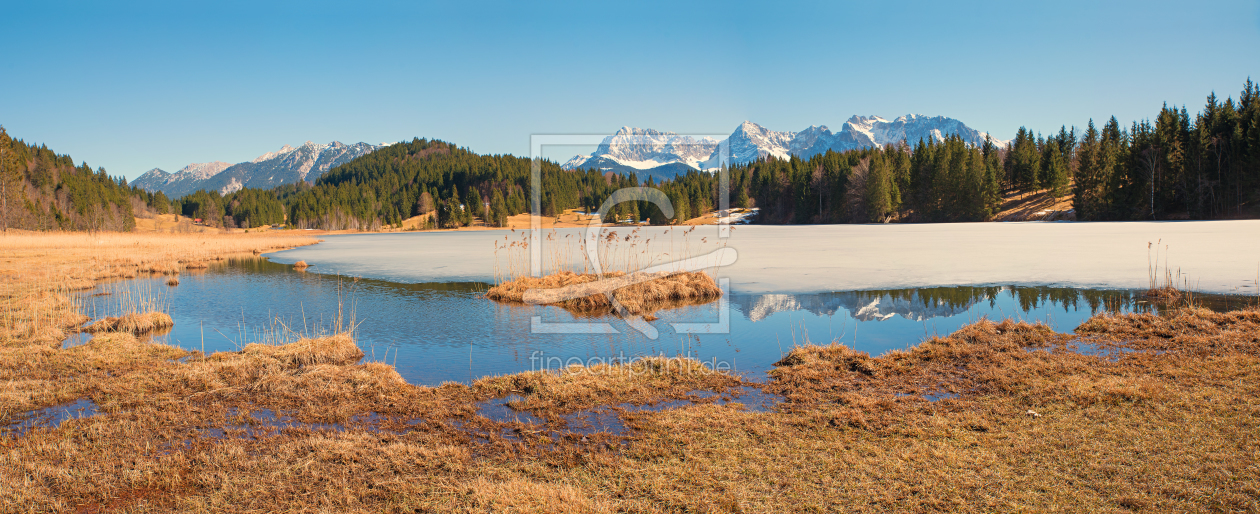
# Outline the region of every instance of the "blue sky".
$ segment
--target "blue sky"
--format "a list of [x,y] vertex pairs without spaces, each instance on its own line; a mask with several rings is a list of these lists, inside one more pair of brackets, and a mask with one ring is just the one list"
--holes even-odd
[[0,122],[13,134],[132,179],[153,166],[173,171],[189,163],[216,160],[238,162],[303,141],[381,142],[426,137],[452,141],[478,152],[528,154],[530,133],[610,133],[624,125],[692,133],[729,133],[746,118],[776,130],[799,130],[815,123],[837,127],[852,114],[899,115],[909,113],[949,116],[1007,139],[1021,126],[1046,131],[1115,115],[1124,123],[1154,115],[1164,101],[1198,111],[1209,91],[1235,97],[1247,76],[1260,80],[1260,2],[866,2],[772,3],[605,2],[535,5],[520,2],[6,2],[0,38],[8,52],[0,64]]

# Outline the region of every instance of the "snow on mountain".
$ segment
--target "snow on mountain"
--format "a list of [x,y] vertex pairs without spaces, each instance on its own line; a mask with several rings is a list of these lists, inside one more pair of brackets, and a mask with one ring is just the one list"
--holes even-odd
[[772,131],[750,121],[746,121],[737,127],[728,139],[730,146],[730,158],[732,162],[739,163],[748,162],[769,156],[773,156],[780,159],[787,159],[791,156],[790,148],[797,133]]
[[173,174],[157,168],[152,169],[130,183],[149,191],[161,191],[165,192],[186,190],[190,192],[197,189],[197,185],[216,175],[232,165],[229,163],[218,161],[204,163],[192,163]]
[[196,179],[203,179],[208,178],[218,173],[231,166],[230,163],[219,161],[205,163],[197,163],[191,164],[182,169],[177,173],[185,173]]
[[703,163],[713,155],[720,142],[711,138],[698,139],[669,132],[662,132],[650,129],[622,127],[614,135],[604,138],[592,154],[576,156],[561,166],[567,169],[596,167],[621,171],[625,168],[643,171],[677,163],[681,163],[693,168],[704,168]]
[[299,147],[285,145],[275,152],[268,152],[252,160],[233,165],[223,162],[192,164],[173,174],[155,168],[138,177],[132,184],[150,191],[162,191],[168,196],[175,198],[200,190],[216,190],[223,194],[228,194],[246,187],[269,188],[302,180],[311,182],[332,168],[388,145],[384,143],[377,145],[362,143],[347,145],[336,141],[326,144],[318,144],[308,141]]
[[[742,122],[724,141],[714,141],[711,137],[700,140],[670,132],[624,127],[615,134],[605,139],[592,154],[575,156],[561,166],[566,169],[598,167],[605,170],[622,171],[630,169],[645,171],[650,175],[661,175],[665,178],[685,169],[711,170],[718,167],[722,152],[721,143],[728,143],[730,163],[745,163],[772,156],[783,160],[795,155],[804,159],[831,150],[839,152],[903,142],[914,145],[921,139],[940,141],[951,135],[959,135],[968,145],[982,145],[987,134],[968,127],[961,121],[946,117],[910,114],[891,121],[877,116],[853,116],[842,125],[839,132],[832,132],[827,126],[812,126],[799,132],[774,131],[749,121]],[[994,139],[995,145],[1004,145],[1006,141]]]

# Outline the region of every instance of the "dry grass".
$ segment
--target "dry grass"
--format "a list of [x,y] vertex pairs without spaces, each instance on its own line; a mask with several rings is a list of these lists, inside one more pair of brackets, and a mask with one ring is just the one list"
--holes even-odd
[[723,393],[744,383],[731,374],[714,372],[703,364],[692,359],[657,357],[644,358],[625,363],[602,363],[589,366],[573,366],[552,371],[536,371],[479,379],[471,385],[479,397],[503,397],[510,394],[524,394],[522,400],[509,404],[518,409],[556,414],[566,414],[599,406],[623,403],[650,404],[665,399],[683,398],[693,391],[707,391]]
[[309,267],[308,263],[304,262],[306,261],[299,261],[295,262],[292,266],[294,269],[299,270],[303,270]]
[[[206,355],[144,341],[127,332],[102,332],[83,345],[61,350],[52,332],[76,323],[63,281],[30,281],[5,278],[7,315],[0,355],[0,427],[20,419],[25,411],[86,398],[96,403],[104,415],[33,430],[21,437],[0,434],[0,510],[20,512],[295,512],[759,512],[1260,511],[1260,310],[1217,313],[1187,306],[1163,315],[1098,315],[1067,335],[1042,326],[983,320],[906,350],[873,357],[839,345],[804,345],[787,353],[764,386],[787,400],[767,413],[713,402],[622,416],[631,434],[559,434],[554,425],[566,414],[616,402],[659,403],[701,390],[727,394],[747,381],[706,371],[695,361],[655,358],[627,364],[483,378],[470,386],[417,387],[404,382],[388,364],[364,362],[349,333],[303,339],[287,345],[251,345],[234,352]],[[478,401],[520,395],[511,405],[547,420],[547,426],[477,416]],[[11,269],[35,270],[40,261],[28,252],[5,263]],[[267,428],[267,412],[289,416],[293,427]],[[89,278],[92,259],[60,268]],[[1112,352],[1097,356],[1071,350],[1086,344]],[[933,403],[928,395],[956,394]]]
[[83,331],[91,333],[114,332],[123,332],[140,335],[169,329],[174,326],[174,321],[170,316],[162,312],[146,312],[142,313],[130,313],[117,317],[108,317],[104,318],[84,327]]
[[319,338],[305,338],[293,343],[277,346],[258,344],[251,344],[244,347],[240,353],[247,356],[260,356],[274,359],[287,366],[297,367],[324,364],[335,364],[344,365],[356,363],[365,355],[357,346],[351,336],[345,333]]
[[1068,217],[1067,212],[1074,209],[1074,199],[1072,182],[1065,187],[1066,195],[1056,200],[1052,197],[1049,190],[1043,190],[1032,193],[1005,192],[997,213],[994,214],[993,221],[1052,221],[1066,219],[1074,219],[1075,213]]
[[[521,277],[500,284],[488,290],[484,296],[495,301],[522,303],[527,301],[557,305],[577,315],[586,316],[596,316],[617,312],[613,303],[613,299],[625,309],[624,313],[637,316],[650,316],[659,309],[708,303],[722,297],[722,290],[709,275],[703,272],[658,273],[659,277],[615,289],[612,293],[612,298],[595,287],[583,288],[579,286],[605,279],[625,278],[627,282],[637,281],[635,276],[619,272],[606,273],[602,276],[593,274],[581,274],[565,271],[543,277]],[[570,288],[585,294],[580,297],[554,302],[543,300],[534,300],[528,297],[531,290],[547,290]]]

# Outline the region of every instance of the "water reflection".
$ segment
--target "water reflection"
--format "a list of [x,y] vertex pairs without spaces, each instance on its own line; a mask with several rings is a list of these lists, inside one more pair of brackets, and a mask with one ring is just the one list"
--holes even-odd
[[[1054,306],[1068,313],[1087,307],[1090,315],[1105,311],[1118,312],[1148,312],[1159,309],[1161,305],[1149,301],[1140,290],[1097,290],[1053,287],[1003,286],[969,287],[952,287],[858,291],[812,294],[791,294],[735,295],[732,300],[750,321],[761,321],[778,312],[791,311],[804,311],[823,316],[831,316],[842,310],[857,321],[884,321],[896,316],[907,320],[920,322],[934,318],[955,316],[966,312],[984,301],[990,309],[999,309],[999,302],[1013,304],[1019,313],[1030,313],[1047,306]],[[1236,307],[1246,304],[1246,298],[1212,295],[1198,298],[1211,308],[1226,309],[1231,303]]]
[[[490,285],[481,282],[401,283],[296,272],[291,267],[259,259],[217,264],[204,272],[182,276],[179,286],[167,287],[162,276],[105,284],[82,295],[86,313],[94,318],[118,314],[125,298],[134,298],[136,291],[154,298],[174,318],[175,326],[168,334],[152,336],[153,341],[206,352],[235,350],[246,344],[283,342],[298,333],[332,332],[339,318],[354,325],[358,343],[370,359],[394,364],[405,379],[415,384],[436,385],[446,381],[468,382],[479,377],[540,369],[542,363],[604,361],[647,355],[686,355],[758,377],[795,344],[838,341],[874,355],[911,346],[935,334],[947,334],[982,317],[1040,321],[1066,333],[1095,313],[1106,311],[1127,312],[1159,309],[1135,291],[1010,286],[956,287],[860,291],[796,295],[768,294],[731,294],[726,301],[657,312],[660,336],[653,340],[616,319],[605,319],[618,333],[602,334],[533,333],[530,323],[535,316],[548,324],[575,321],[572,315],[557,307],[501,304],[479,297]],[[716,323],[719,333],[692,334],[673,331],[671,323]],[[1203,297],[1212,309],[1237,308],[1250,300],[1237,297]]]

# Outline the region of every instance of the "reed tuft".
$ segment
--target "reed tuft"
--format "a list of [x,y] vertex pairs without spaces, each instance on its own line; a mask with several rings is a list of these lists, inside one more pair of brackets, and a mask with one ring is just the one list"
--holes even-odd
[[121,332],[139,335],[146,334],[156,331],[165,330],[174,326],[174,321],[168,314],[161,312],[148,312],[144,313],[131,313],[116,317],[107,317],[87,326],[83,330],[90,333]]

